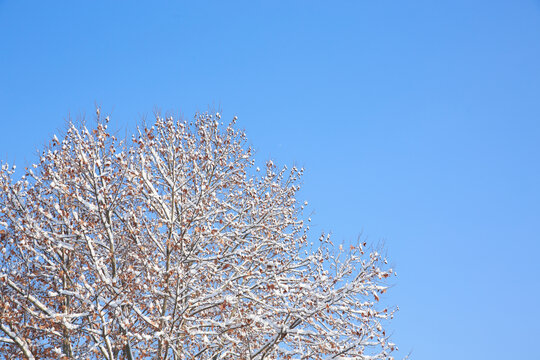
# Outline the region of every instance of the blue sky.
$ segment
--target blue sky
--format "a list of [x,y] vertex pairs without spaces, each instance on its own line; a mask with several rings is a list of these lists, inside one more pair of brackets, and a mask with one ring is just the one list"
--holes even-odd
[[3,0],[0,5],[0,158],[22,166],[35,159],[34,154],[64,123],[67,116],[93,118],[96,102],[119,129],[130,129],[146,115],[151,121],[154,109],[190,117],[198,110],[220,108],[227,119],[237,115],[261,161],[271,158],[281,164],[297,164],[307,168],[301,197],[310,201],[314,238],[320,230],[333,231],[335,241],[351,241],[361,233],[373,242],[383,241],[399,275],[386,299],[401,309],[391,327],[402,356],[413,350],[413,359],[533,359],[539,355],[535,345],[540,334],[540,161],[540,1],[513,0],[395,1],[267,1],[129,2],[125,1],[61,2],[23,2]]

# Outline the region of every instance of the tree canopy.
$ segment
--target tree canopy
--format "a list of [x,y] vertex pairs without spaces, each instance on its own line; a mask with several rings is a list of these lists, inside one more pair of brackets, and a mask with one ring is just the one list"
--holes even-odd
[[394,311],[378,304],[379,296],[387,290],[385,279],[392,274],[383,256],[363,243],[334,246],[327,233],[313,241],[309,235],[309,219],[302,218],[304,204],[296,200],[303,169],[278,167],[270,160],[259,170],[243,133],[233,121],[224,125],[219,114],[198,114],[191,122],[157,116],[153,126],[141,126],[132,138],[120,140],[108,130],[109,118],[101,119],[99,112],[96,127],[70,124],[60,140],[55,135],[37,163],[26,169],[21,179],[14,179],[15,169],[4,163],[0,171],[0,352],[6,358],[57,359],[390,359],[394,347],[383,327]]

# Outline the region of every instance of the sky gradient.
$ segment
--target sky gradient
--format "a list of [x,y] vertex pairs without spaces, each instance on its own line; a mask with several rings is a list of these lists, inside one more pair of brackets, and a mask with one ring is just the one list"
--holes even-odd
[[237,116],[261,162],[271,158],[278,164],[299,165],[307,169],[300,198],[310,201],[313,239],[322,231],[332,231],[337,242],[354,240],[361,234],[373,243],[383,243],[398,274],[384,301],[401,307],[390,327],[403,357],[411,350],[413,360],[535,359],[540,323],[540,2],[523,0],[385,1],[238,1],[158,2],[96,1],[83,3],[47,1],[21,2],[3,0],[0,5],[0,158],[21,167],[36,160],[35,154],[68,119],[93,118],[96,104],[112,117],[112,127],[130,132],[145,117],[151,121],[155,110],[191,118],[195,112],[218,108],[226,119]]

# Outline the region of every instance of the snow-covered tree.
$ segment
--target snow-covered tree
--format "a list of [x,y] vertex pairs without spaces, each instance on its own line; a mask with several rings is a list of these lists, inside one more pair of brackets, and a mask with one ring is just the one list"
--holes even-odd
[[305,204],[295,200],[302,169],[277,168],[270,160],[262,169],[255,168],[252,151],[246,144],[245,134],[236,128],[235,121],[224,125],[219,114],[200,114],[190,122],[157,117],[153,126],[139,128],[136,136],[122,142],[107,130],[108,118],[100,119],[94,129],[70,124],[61,140],[55,136],[38,161],[17,181],[13,167],[3,164],[0,174],[0,354],[5,359],[390,359],[394,348],[383,327],[394,312],[378,304],[379,296],[386,291],[385,279],[393,273],[377,251],[366,251],[366,243],[334,247],[327,234],[311,243],[308,222],[301,219]]

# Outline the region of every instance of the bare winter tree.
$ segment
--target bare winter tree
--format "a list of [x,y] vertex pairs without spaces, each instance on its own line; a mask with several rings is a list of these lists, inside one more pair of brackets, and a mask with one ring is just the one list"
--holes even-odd
[[62,141],[55,136],[38,163],[29,168],[20,180],[14,180],[14,168],[4,164],[0,172],[0,354],[5,359],[389,359],[395,348],[382,327],[393,312],[376,304],[387,288],[384,281],[392,272],[377,251],[365,252],[365,244],[335,248],[324,233],[314,246],[308,239],[308,224],[301,219],[303,206],[295,198],[302,169],[279,169],[269,161],[262,170],[256,168],[244,134],[236,129],[235,121],[223,126],[219,114],[202,114],[190,122],[158,118],[152,127],[142,127],[129,142],[120,141],[107,130],[108,119],[99,119],[94,130],[70,124]]

